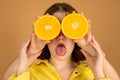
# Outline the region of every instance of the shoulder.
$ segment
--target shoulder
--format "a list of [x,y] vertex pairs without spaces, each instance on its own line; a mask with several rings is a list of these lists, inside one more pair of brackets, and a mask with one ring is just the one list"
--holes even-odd
[[80,61],[74,72],[76,76],[77,75],[80,75],[78,77],[80,78],[78,79],[87,80],[93,80],[94,79],[94,75],[92,71],[88,65],[86,61]]
[[[26,70],[30,72],[34,72],[34,71],[37,71],[38,72],[39,70],[43,69],[48,66],[49,64],[48,60],[38,60],[32,64],[31,66]],[[43,67],[44,67],[44,68]]]
[[81,72],[83,74],[92,75],[93,77],[93,73],[91,69],[88,65],[86,61],[80,61],[78,67],[77,67],[80,73]]

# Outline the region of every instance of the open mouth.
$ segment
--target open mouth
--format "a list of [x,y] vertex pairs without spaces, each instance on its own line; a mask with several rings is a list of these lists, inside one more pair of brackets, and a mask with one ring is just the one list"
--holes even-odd
[[63,43],[59,43],[56,48],[56,54],[59,56],[64,56],[66,52],[66,48],[64,44]]

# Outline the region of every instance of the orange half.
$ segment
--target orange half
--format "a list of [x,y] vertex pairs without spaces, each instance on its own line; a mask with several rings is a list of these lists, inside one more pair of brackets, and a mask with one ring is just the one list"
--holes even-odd
[[35,33],[39,39],[40,38],[42,40],[51,40],[58,36],[60,32],[61,28],[60,30],[60,23],[57,18],[51,15],[43,15],[45,16],[41,16],[36,22],[34,28]]
[[61,25],[63,34],[67,37],[73,39],[79,39],[86,35],[86,34],[88,31],[88,22],[86,18],[82,15],[77,13],[73,13],[68,15],[67,15],[63,20]]

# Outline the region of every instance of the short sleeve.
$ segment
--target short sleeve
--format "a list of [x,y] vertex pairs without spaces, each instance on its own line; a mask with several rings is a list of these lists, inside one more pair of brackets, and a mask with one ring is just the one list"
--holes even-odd
[[28,72],[23,72],[25,73],[20,74],[22,75],[16,76],[16,73],[12,74],[8,79],[9,80],[30,80],[30,73]]
[[98,79],[101,80],[112,80],[106,75],[105,74],[105,78]]

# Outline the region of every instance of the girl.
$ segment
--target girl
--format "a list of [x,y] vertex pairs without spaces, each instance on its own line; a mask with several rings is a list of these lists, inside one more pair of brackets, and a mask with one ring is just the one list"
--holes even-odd
[[[93,35],[91,34],[91,30],[89,29],[88,33],[82,39],[78,40],[73,40],[66,37],[64,35],[62,32],[54,39],[50,41],[46,41],[38,39],[34,33],[34,31],[32,34],[29,39],[25,42],[23,44],[20,50],[20,55],[18,59],[13,63],[6,73],[5,77],[11,75],[11,76],[7,79],[10,80],[55,80],[100,80],[110,80],[110,78],[114,80],[119,80],[119,77],[114,69],[105,58],[105,54],[102,50],[98,43],[95,39]],[[47,14],[52,15],[56,17],[61,23],[65,16],[73,12],[73,11],[77,13],[77,11],[71,6],[65,3],[57,3],[53,5],[44,13]],[[90,52],[85,49],[88,45],[92,47],[96,53],[95,52],[95,56],[91,56],[92,52]],[[88,19],[89,25],[90,28],[90,22]],[[12,73],[13,73],[12,76],[11,74]]]

